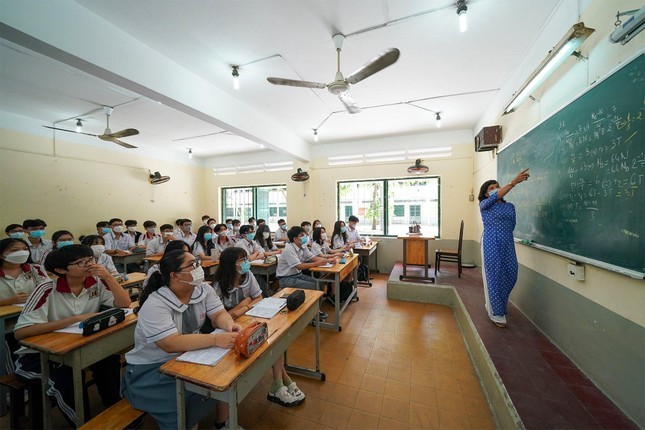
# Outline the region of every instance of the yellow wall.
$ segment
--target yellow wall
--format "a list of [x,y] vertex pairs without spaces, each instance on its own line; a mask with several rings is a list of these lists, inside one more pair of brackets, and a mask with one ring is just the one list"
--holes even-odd
[[[589,7],[580,19],[588,27],[595,28],[595,32],[581,47],[584,55],[588,56],[588,61],[583,62],[570,58],[549,79],[535,95],[538,101],[527,100],[515,113],[498,117],[495,123],[503,126],[503,147],[511,143],[555,111],[563,104],[573,98],[595,81],[601,78],[645,47],[645,33],[642,33],[626,45],[608,43],[608,37],[614,28],[613,24],[617,6],[614,2],[596,0]],[[640,325],[645,327],[645,286],[642,280],[636,280],[588,265],[586,265],[586,281],[578,282],[570,279],[567,275],[568,259],[521,245],[516,245],[520,263],[612,311]],[[497,159],[492,157],[492,153],[478,153],[474,160],[474,183],[477,188],[486,180],[496,177]],[[620,10],[638,9],[643,5],[640,0],[620,1]],[[477,220],[475,238],[479,238],[483,227],[476,206],[473,215]],[[511,191],[508,197],[509,202],[513,200]]]

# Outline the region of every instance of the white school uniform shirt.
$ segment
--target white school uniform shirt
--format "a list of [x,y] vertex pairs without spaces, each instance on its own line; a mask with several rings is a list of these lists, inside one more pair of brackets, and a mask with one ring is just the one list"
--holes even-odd
[[191,248],[197,237],[196,233],[191,232],[187,235],[182,232],[178,233],[180,234],[175,235],[175,239],[180,240],[182,240],[190,246]]
[[36,262],[40,262],[45,254],[53,248],[53,241],[42,238],[40,242],[36,247],[27,239],[24,240],[28,243],[32,261]]
[[288,240],[288,235],[286,230],[282,230],[280,227],[275,231],[274,236],[274,241],[280,241],[287,242]]
[[134,241],[129,234],[122,233],[120,238],[117,239],[115,233],[111,231],[103,236],[105,243],[105,250],[117,250],[128,251],[135,246]]
[[107,269],[110,274],[114,275],[119,273],[114,264],[112,258],[108,254],[104,253],[102,253],[97,259],[97,263],[103,266]]
[[264,252],[277,251],[278,249],[276,245],[272,243],[273,247],[269,248],[266,240],[265,241],[266,246],[262,246],[256,239],[255,241],[260,247]]
[[216,283],[213,287],[217,296],[219,297],[224,306],[227,311],[236,307],[244,298],[249,297],[255,299],[261,296],[262,292],[256,279],[251,272],[247,273],[243,282],[237,287],[232,288],[228,291],[229,295],[228,297],[224,297],[219,283]]
[[319,256],[324,254],[328,254],[330,253],[330,249],[328,245],[327,244],[323,242],[323,244],[321,245],[314,241],[311,247],[311,251],[314,256]]
[[192,255],[199,261],[200,261],[200,259],[199,255],[202,254],[209,255],[209,253],[204,250],[203,246],[199,242],[195,242],[194,245],[191,250]]
[[343,247],[347,244],[346,243],[341,233],[338,235],[334,236],[332,242],[332,249],[338,249]]
[[126,354],[126,363],[138,365],[167,362],[182,353],[167,353],[154,343],[174,334],[197,334],[206,318],[225,309],[210,285],[202,283],[196,286],[192,293],[191,298],[188,304],[183,304],[168,287],[164,286],[153,292],[147,299],[139,311],[134,338],[134,348]]
[[[91,276],[86,278],[83,290],[76,297],[71,291],[64,276],[41,284],[34,290],[28,299],[19,317],[14,330],[38,324],[55,321],[86,313],[97,313],[101,305],[114,307],[114,297],[108,286],[103,283],[98,277]],[[18,350],[17,354],[38,352],[23,346]]]
[[285,247],[278,261],[276,272],[277,277],[282,277],[296,275],[301,272],[296,266],[302,263],[308,262],[310,260],[315,257],[306,246],[299,247],[294,243],[288,243]]
[[146,249],[146,255],[149,256],[147,255],[159,254],[164,252],[165,248],[170,241],[166,243],[164,243],[162,238],[160,237],[152,240],[148,242]]
[[346,233],[347,235],[347,239],[348,243],[355,242],[359,242],[360,244],[361,239],[360,232],[356,229],[352,229],[348,224]]
[[147,232],[142,234],[141,235],[137,244],[137,246],[146,246],[147,248],[148,243],[154,240],[154,239],[161,238],[161,236],[159,233],[155,233],[152,237],[148,237],[148,233]]
[[225,249],[230,247],[234,245],[230,237],[227,237],[227,239],[224,243],[220,243],[218,239],[214,239],[214,248],[218,253],[219,256]]
[[0,299],[7,299],[21,293],[31,294],[39,284],[49,281],[49,278],[44,268],[36,264],[28,264],[26,263],[21,265],[21,271],[17,277],[15,278],[7,274],[0,268]]
[[240,248],[244,249],[247,253],[249,255],[258,252],[263,254],[264,252],[262,248],[255,240],[249,241],[249,240],[245,238],[236,242],[234,246]]

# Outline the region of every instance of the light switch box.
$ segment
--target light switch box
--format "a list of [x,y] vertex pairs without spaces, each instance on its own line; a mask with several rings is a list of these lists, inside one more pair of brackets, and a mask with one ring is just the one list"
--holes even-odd
[[576,264],[568,264],[568,271],[569,277],[576,280],[577,281],[584,281],[585,279],[585,269],[584,265]]

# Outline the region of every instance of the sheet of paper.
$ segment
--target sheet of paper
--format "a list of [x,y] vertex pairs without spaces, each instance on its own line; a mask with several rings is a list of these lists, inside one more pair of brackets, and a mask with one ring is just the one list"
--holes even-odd
[[325,264],[317,267],[324,268],[330,268],[334,266],[335,265],[331,263],[327,263]]
[[250,262],[252,263],[250,264],[255,265],[260,265],[264,263],[264,259],[257,259]]
[[256,317],[269,319],[276,315],[280,310],[286,306],[286,299],[278,298],[264,298],[250,309],[246,314],[247,315]]
[[78,334],[82,334],[83,330],[80,327],[80,321],[65,327],[54,331],[56,332],[65,333]]
[[[177,361],[181,361],[213,366],[223,358],[231,349],[228,349],[216,347],[211,347],[203,349],[188,351],[177,357]],[[211,333],[214,334],[223,333],[225,330],[217,329]]]

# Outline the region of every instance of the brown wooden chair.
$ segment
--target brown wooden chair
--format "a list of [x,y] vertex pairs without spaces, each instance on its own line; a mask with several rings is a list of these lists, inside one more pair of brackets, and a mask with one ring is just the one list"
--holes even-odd
[[458,277],[461,277],[462,269],[462,248],[463,242],[464,220],[461,221],[460,229],[458,246],[458,250],[446,249],[437,249],[435,259],[435,277],[440,268],[440,262],[453,262],[457,263],[458,267]]

